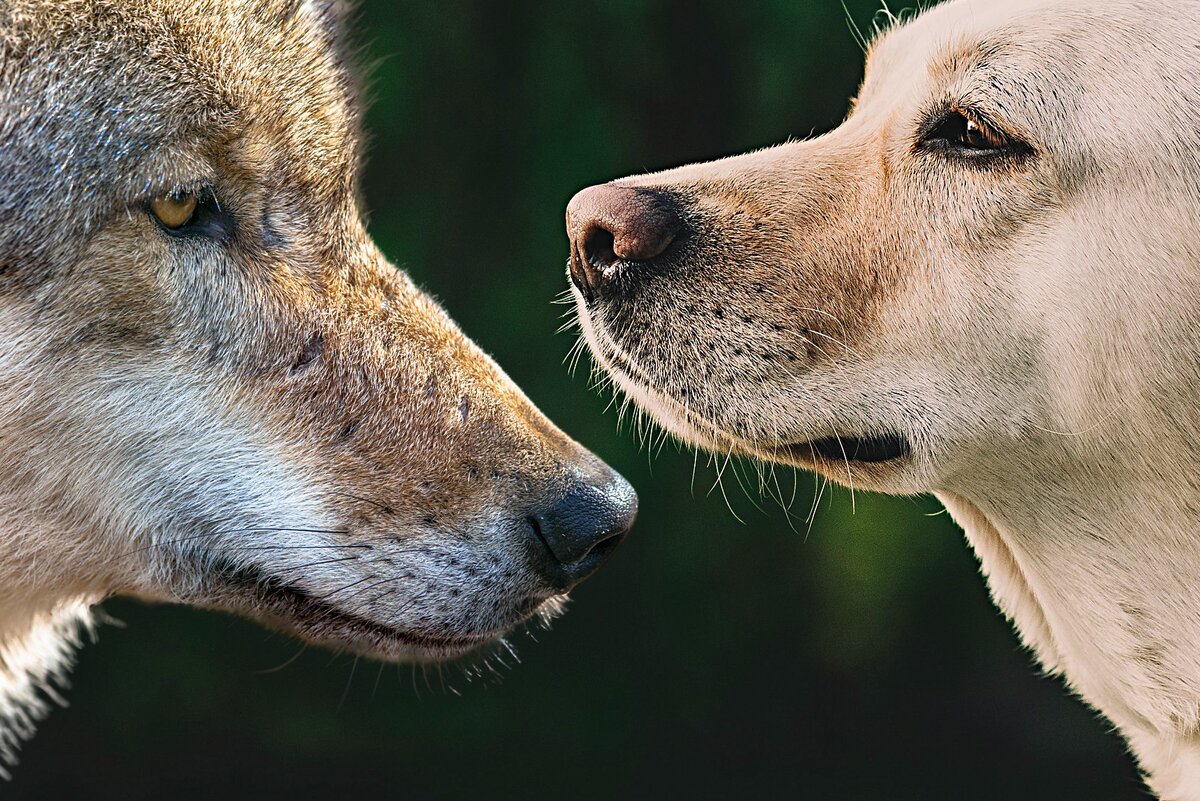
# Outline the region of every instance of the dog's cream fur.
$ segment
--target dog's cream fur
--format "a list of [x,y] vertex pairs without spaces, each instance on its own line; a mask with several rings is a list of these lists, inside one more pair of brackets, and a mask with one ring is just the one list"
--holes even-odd
[[[537,517],[573,490],[609,492],[607,511],[631,514],[633,494],[619,478],[545,419],[495,364],[375,248],[361,221],[357,180],[361,152],[358,95],[340,31],[343,5],[335,0],[3,0],[0,4],[0,539],[0,773],[47,705],[94,603],[115,594],[231,610],[330,646],[381,658],[429,660],[464,654],[534,616],[555,613],[568,582],[545,574]],[[204,198],[205,225],[176,231],[155,221],[154,206],[171,196]]]
[[[976,548],[995,599],[1041,662],[1120,728],[1161,798],[1200,800],[1200,104],[1200,4],[1186,0],[952,0],[886,32],[871,48],[863,89],[846,123],[828,135],[751,154],[616,182],[665,192],[678,200],[691,233],[650,267],[621,264],[621,290],[588,304],[576,290],[584,332],[598,359],[636,403],[678,436],[698,445],[798,464],[857,487],[902,493],[935,492]],[[942,107],[971,108],[1030,146],[1030,155],[980,168],[920,147],[922,125]],[[900,432],[913,444],[911,457],[886,464],[848,463],[809,452],[804,442],[880,432]]]

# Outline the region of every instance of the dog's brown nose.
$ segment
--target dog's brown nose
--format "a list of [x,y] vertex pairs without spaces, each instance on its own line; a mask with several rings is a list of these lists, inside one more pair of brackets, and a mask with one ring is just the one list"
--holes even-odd
[[570,271],[573,283],[590,302],[618,272],[614,267],[623,262],[645,262],[662,255],[678,236],[682,228],[682,222],[673,199],[670,195],[656,190],[604,184],[590,187],[577,193],[568,204],[566,215],[567,232],[571,242]]

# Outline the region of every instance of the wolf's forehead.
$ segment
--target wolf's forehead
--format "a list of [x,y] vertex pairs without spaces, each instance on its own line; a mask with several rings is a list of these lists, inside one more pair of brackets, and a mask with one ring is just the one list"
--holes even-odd
[[[105,54],[94,59],[103,62],[116,51],[126,77],[119,86],[93,80],[94,96],[84,105],[102,116],[124,116],[106,123],[149,145],[141,149],[155,165],[172,157],[172,148],[201,153],[218,164],[246,150],[245,141],[256,142],[255,152],[272,154],[271,162],[239,163],[235,166],[251,171],[270,170],[279,180],[325,188],[342,187],[352,178],[358,162],[358,96],[356,78],[344,60],[333,0],[201,0],[184,4],[159,0],[129,0],[109,14],[104,3],[92,0],[94,21],[80,33],[112,41],[74,43],[74,48]],[[80,65],[95,73],[102,63]]]
[[[70,222],[81,232],[154,193],[219,178],[225,153],[251,130],[259,141],[259,152],[273,153],[274,163],[249,165],[255,177],[270,174],[273,185],[287,184],[328,207],[352,190],[359,157],[356,81],[343,60],[332,0],[121,0],[0,0],[0,139],[0,186],[0,265],[49,262],[48,234]],[[205,173],[205,162],[217,168]]]
[[357,85],[353,72],[345,62],[334,12],[329,0],[266,0],[255,3],[237,2],[221,3],[234,14],[228,25],[214,25],[200,13],[182,19],[184,58],[213,81],[217,101],[229,104],[231,129],[224,132],[235,144],[228,156],[241,161],[237,166],[251,171],[269,169],[291,181],[329,189],[344,187],[357,167],[359,114]]

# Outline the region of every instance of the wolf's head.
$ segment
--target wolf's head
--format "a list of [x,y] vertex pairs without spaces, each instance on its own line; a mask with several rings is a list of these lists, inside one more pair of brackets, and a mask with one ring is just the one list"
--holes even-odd
[[[386,658],[440,659],[472,649],[535,614],[553,612],[563,593],[605,561],[632,522],[637,500],[627,482],[553,426],[433,302],[384,259],[364,230],[357,186],[360,155],[357,91],[338,38],[338,4],[313,0],[205,0],[193,3],[81,0],[13,0],[0,6],[0,461],[0,635],[66,607],[117,593],[232,610],[285,628],[311,640]],[[0,683],[22,658],[0,638]]]

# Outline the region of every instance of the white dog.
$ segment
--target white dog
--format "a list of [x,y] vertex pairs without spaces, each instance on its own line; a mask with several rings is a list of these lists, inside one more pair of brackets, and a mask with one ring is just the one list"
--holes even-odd
[[583,190],[568,207],[572,279],[585,335],[598,361],[639,406],[677,436],[700,446],[804,466],[854,486],[898,493],[935,492],[968,533],[997,601],[1041,662],[1118,725],[1162,798],[1200,800],[1200,102],[1200,3],[1189,0],[1067,2],[1063,0],[954,0],[894,27],[871,48],[864,85],[847,122],[825,137]]

